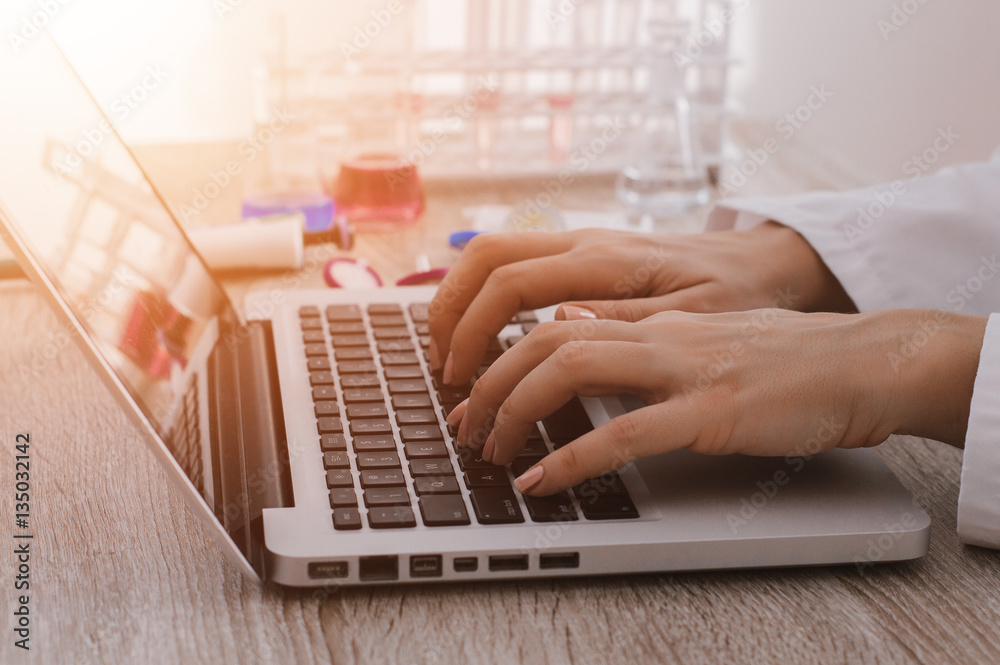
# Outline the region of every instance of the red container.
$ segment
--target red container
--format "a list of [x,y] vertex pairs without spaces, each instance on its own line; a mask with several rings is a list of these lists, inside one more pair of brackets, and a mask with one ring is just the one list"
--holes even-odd
[[384,226],[389,230],[398,226],[414,222],[424,209],[424,194],[416,167],[398,156],[389,154],[366,154],[357,157],[342,164],[333,194],[338,212],[346,216],[360,228],[370,229]]

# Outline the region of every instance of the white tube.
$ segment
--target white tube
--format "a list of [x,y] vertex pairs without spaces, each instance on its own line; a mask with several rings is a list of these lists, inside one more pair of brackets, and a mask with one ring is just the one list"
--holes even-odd
[[299,269],[303,263],[304,249],[303,233],[304,221],[302,214],[297,213],[279,218],[271,218],[267,221],[247,221],[236,224],[203,227],[190,231],[190,237],[196,248],[212,270],[255,269]]

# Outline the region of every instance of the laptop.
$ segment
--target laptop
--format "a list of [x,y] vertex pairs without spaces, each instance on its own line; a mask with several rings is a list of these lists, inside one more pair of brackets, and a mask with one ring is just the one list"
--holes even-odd
[[[517,493],[511,480],[538,459],[592,428],[641,405],[626,397],[576,398],[536,426],[522,455],[507,468],[486,464],[475,451],[457,450],[444,415],[469,393],[470,386],[446,386],[429,370],[427,321],[433,286],[368,290],[274,290],[249,295],[241,315],[192,246],[175,217],[55,44],[43,36],[17,55],[4,54],[0,63],[5,99],[0,126],[0,213],[6,242],[65,323],[61,332],[76,340],[145,437],[172,484],[215,539],[221,551],[248,577],[296,587],[462,581],[714,569],[841,564],[867,565],[919,557],[928,550],[929,518],[872,450],[837,450],[815,456],[782,458],[706,457],[680,451],[640,460],[553,497],[535,499]],[[493,343],[481,371],[553,313],[551,309],[518,314]]]

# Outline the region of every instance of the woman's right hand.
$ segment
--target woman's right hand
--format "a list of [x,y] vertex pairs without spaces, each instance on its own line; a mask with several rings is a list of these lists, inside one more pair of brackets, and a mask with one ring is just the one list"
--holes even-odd
[[750,231],[733,231],[688,235],[653,235],[597,230],[549,234],[534,233],[481,235],[474,238],[442,283],[430,307],[431,364],[434,369],[444,369],[444,382],[454,384],[466,383],[480,365],[488,345],[517,312],[562,303],[556,319],[598,318],[637,321],[661,311],[720,312],[775,307],[805,311],[853,311],[855,306],[811,246],[793,230],[770,221]]

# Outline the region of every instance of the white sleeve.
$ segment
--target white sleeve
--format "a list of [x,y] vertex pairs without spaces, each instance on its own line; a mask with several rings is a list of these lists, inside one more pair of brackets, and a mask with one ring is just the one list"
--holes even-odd
[[821,192],[786,197],[737,199],[722,202],[710,213],[708,230],[747,229],[770,219],[793,228],[811,244],[861,311],[898,307],[930,308],[990,316],[976,377],[965,444],[958,511],[958,535],[963,542],[1000,549],[1000,313],[1000,261],[1000,160],[991,163],[967,165],[946,169],[933,176],[848,192]]

